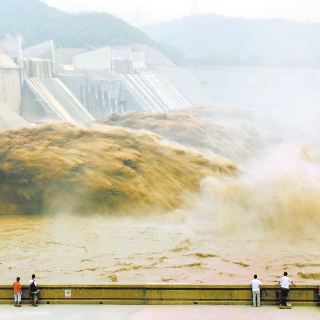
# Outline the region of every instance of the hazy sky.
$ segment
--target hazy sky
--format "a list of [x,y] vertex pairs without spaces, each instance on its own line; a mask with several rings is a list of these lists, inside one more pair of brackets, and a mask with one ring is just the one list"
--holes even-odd
[[75,12],[80,11],[104,11],[117,16],[135,25],[143,25],[168,20],[178,19],[191,14],[195,13],[199,14],[212,12],[228,16],[252,18],[283,18],[302,21],[320,21],[320,0],[42,0],[49,4],[57,7],[63,10]]

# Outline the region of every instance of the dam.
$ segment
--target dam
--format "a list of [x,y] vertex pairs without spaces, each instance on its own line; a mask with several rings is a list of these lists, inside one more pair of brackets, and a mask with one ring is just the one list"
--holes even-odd
[[[1,94],[7,101],[0,101],[2,105],[0,111],[3,117],[9,117],[9,112],[13,120],[8,126],[14,128],[14,123],[20,127],[32,123],[44,123],[52,121],[62,121],[77,124],[85,124],[98,119],[103,119],[113,113],[122,113],[130,111],[165,112],[189,108],[195,104],[208,104],[207,96],[199,81],[187,70],[180,69],[162,53],[145,45],[135,45],[111,46],[89,50],[85,48],[57,48],[52,40],[37,44],[27,48],[22,48],[22,38],[9,36],[0,40],[0,56],[1,86],[5,91]],[[188,78],[189,86],[184,83]],[[6,102],[6,113],[4,106]]]

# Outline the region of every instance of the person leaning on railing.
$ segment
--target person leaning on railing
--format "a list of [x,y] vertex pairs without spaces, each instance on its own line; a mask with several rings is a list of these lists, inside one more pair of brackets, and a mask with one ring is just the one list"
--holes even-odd
[[284,272],[284,275],[280,278],[279,282],[281,291],[281,296],[280,305],[283,306],[287,306],[287,303],[290,286],[291,285],[295,286],[295,285],[289,277],[287,272]]

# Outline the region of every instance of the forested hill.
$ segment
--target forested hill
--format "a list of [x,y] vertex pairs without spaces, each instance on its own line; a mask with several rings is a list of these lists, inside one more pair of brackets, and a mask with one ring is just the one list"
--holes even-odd
[[25,41],[25,45],[28,46],[47,40],[54,40],[57,46],[78,47],[90,45],[95,46],[100,46],[112,44],[118,44],[139,43],[152,44],[152,41],[143,32],[121,20],[105,13],[88,13],[74,14],[66,13],[51,7],[38,0],[0,0],[0,36],[9,33],[14,35],[18,34],[22,35]]

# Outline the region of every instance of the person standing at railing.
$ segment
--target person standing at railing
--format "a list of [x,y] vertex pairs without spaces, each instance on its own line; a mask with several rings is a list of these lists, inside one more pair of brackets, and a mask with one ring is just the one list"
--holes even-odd
[[287,306],[287,301],[290,287],[291,283],[294,287],[295,285],[288,276],[288,272],[284,272],[284,275],[280,278],[279,282],[281,290],[281,297],[280,306]]
[[37,282],[35,278],[35,276],[33,273],[32,278],[29,282],[29,286],[30,296],[32,304],[32,306],[36,307],[39,305],[37,304],[39,297],[39,293],[40,291],[37,286]]
[[260,301],[260,291],[261,281],[257,279],[259,278],[257,276],[255,273],[254,277],[255,278],[251,280],[252,293],[253,301],[253,306],[255,307],[259,307],[261,306]]
[[15,307],[21,307],[21,302],[22,290],[20,282],[20,277],[17,277],[15,282],[13,284],[13,289],[14,297]]

